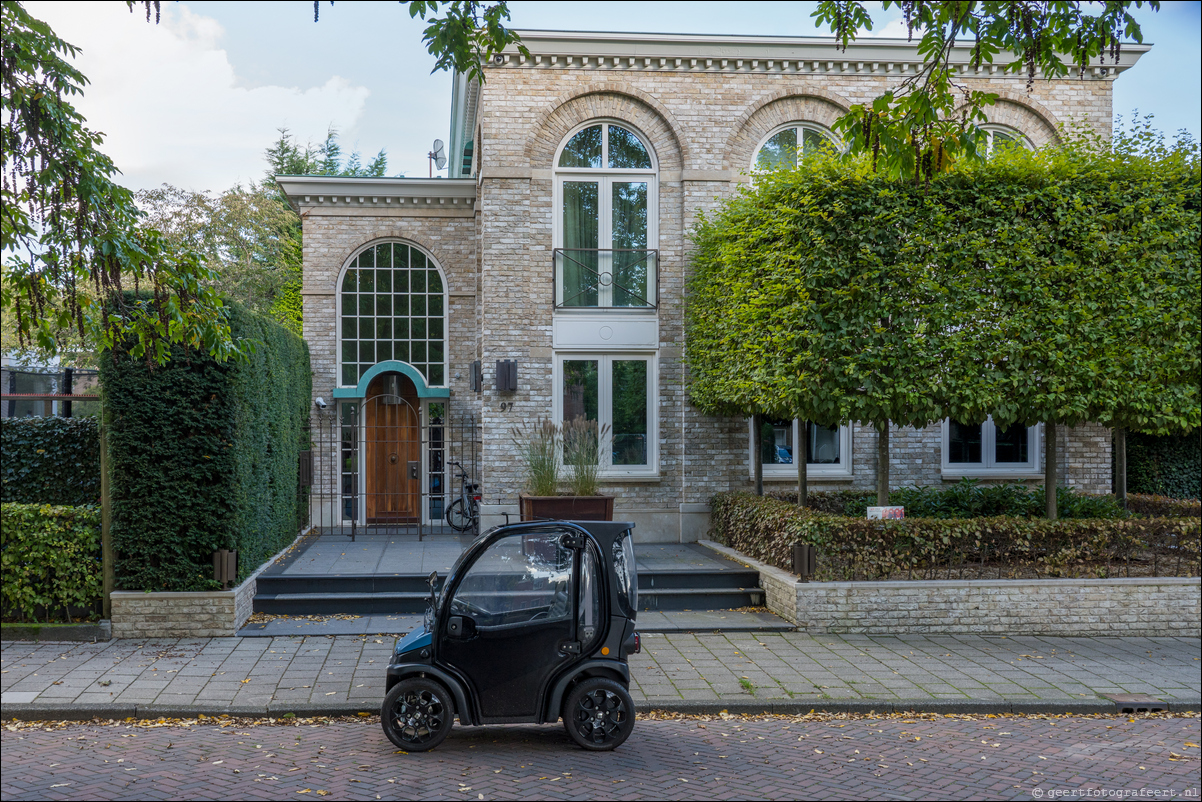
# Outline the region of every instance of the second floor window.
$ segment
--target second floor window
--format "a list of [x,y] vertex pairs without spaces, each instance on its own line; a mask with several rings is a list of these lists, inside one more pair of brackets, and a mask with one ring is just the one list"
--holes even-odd
[[591,122],[569,136],[556,161],[555,282],[555,307],[560,308],[653,308],[656,304],[656,265],[654,244],[657,238],[656,169],[650,149],[635,132],[614,122]]

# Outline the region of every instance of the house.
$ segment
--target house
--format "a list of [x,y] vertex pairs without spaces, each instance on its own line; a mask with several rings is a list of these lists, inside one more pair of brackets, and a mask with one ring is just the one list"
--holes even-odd
[[[600,465],[603,489],[616,495],[616,517],[637,522],[641,541],[688,542],[705,534],[712,494],[750,486],[754,443],[749,422],[701,415],[688,402],[682,352],[689,230],[700,211],[714,208],[759,166],[769,166],[831,136],[831,125],[852,103],[868,101],[918,68],[916,42],[864,39],[840,53],[831,39],[522,31],[529,57],[510,49],[487,65],[485,84],[454,77],[447,179],[279,177],[304,222],[304,329],[314,365],[314,391],[333,436],[315,452],[314,503],[323,516],[367,524],[436,523],[457,483],[451,461],[465,462],[482,486],[485,526],[515,511],[524,471],[512,437],[515,427],[584,415],[609,427]],[[1073,121],[1109,133],[1113,81],[1149,48],[1125,44],[1121,60],[1053,81],[1003,74],[995,67],[971,68],[969,46],[955,48],[952,60],[965,84],[998,93],[1000,102],[988,109],[990,137],[1036,147],[1056,141],[1060,127]],[[890,435],[893,484],[934,486],[971,475],[985,480],[1038,481],[1042,476],[1042,430],[942,423],[920,431],[899,428]],[[874,487],[876,435],[869,426],[810,431],[807,470],[812,489]],[[1088,424],[1066,432],[1060,476],[1087,493],[1110,491],[1109,430]],[[766,452],[765,480],[785,488],[796,482],[796,421],[774,421],[760,437]]]

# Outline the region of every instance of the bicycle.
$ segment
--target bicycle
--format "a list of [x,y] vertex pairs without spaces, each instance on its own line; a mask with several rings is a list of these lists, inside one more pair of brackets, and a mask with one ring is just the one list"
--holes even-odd
[[470,482],[470,477],[460,463],[456,462],[448,463],[458,468],[461,486],[459,496],[448,506],[445,518],[447,522],[455,531],[464,532],[477,527],[479,522],[479,503],[481,499],[479,484]]

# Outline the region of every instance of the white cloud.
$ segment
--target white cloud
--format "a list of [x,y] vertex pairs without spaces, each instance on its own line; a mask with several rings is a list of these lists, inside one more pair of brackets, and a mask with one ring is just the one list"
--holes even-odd
[[[878,27],[871,31],[862,31],[860,35],[864,37],[897,38],[906,39],[909,34],[904,18],[899,16],[890,20],[884,25]],[[919,32],[916,30],[916,39]]]
[[124,173],[119,182],[134,189],[154,187],[164,182],[198,190],[221,190],[239,181],[256,180],[264,173],[263,150],[276,138],[276,129],[285,124],[303,141],[321,141],[331,122],[341,131],[352,132],[363,111],[370,90],[334,75],[321,86],[305,89],[273,85],[243,88],[220,42],[224,30],[216,20],[195,14],[184,4],[163,4],[161,24],[147,24],[139,6],[130,15],[124,3],[63,3],[31,2],[26,7],[33,16],[47,21],[60,37],[82,49],[74,63],[91,80],[82,99],[75,102],[91,127],[107,134],[103,149]]

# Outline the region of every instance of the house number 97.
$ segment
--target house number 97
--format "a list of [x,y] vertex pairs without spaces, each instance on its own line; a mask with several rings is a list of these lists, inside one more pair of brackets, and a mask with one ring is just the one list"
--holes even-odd
[[499,409],[503,412],[512,411],[514,405],[513,402],[501,402]]

